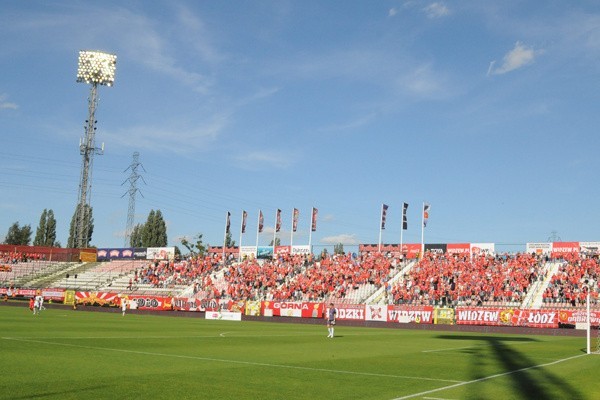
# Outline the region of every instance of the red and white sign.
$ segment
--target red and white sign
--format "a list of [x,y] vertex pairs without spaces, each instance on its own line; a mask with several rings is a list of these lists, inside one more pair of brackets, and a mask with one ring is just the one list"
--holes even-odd
[[389,306],[383,305],[366,305],[365,308],[366,313],[365,318],[368,321],[378,321],[387,322],[387,307]]
[[137,302],[137,309],[144,310],[172,310],[172,297],[148,296],[128,295],[129,300]]
[[433,306],[388,306],[387,313],[387,322],[405,322],[418,323],[433,324]]
[[277,302],[263,301],[261,305],[261,315],[270,316],[298,317],[309,318],[319,318],[323,313],[323,303],[301,302]]
[[552,248],[551,257],[558,258],[567,254],[574,253],[579,253],[580,247],[580,242],[552,242]]
[[[365,321],[365,305],[349,305],[345,304],[343,305],[335,305],[337,312],[336,320],[358,320]],[[328,315],[328,311],[329,307],[327,307],[325,315]]]
[[449,254],[454,255],[462,255],[469,256],[471,248],[471,247],[470,243],[454,244],[450,244],[450,242],[447,246],[446,252]]
[[457,324],[499,326],[519,326],[541,328],[558,328],[558,313],[554,310],[536,310],[512,308],[487,308],[465,307],[457,307],[455,314]]

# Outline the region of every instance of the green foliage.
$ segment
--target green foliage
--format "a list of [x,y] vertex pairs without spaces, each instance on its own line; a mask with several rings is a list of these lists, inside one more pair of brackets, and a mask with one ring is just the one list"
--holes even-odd
[[130,242],[130,246],[136,248],[138,248],[143,247],[142,234],[142,233],[144,226],[143,224],[136,224],[133,228],[131,235]]
[[137,224],[132,231],[130,243],[132,247],[163,247],[167,246],[168,241],[165,221],[160,210],[151,210],[144,224]]
[[344,247],[342,243],[337,243],[339,244],[334,245],[334,254],[345,254],[344,249]]
[[225,241],[225,247],[228,248],[235,247],[236,243],[232,238],[231,232],[227,232],[226,234]]
[[196,256],[204,257],[207,248],[203,242],[203,235],[199,233],[191,239],[195,240],[195,243],[190,242],[185,237],[180,240],[181,244],[188,250],[191,255]]
[[32,233],[31,225],[25,225],[21,227],[18,221],[9,227],[4,243],[14,245],[29,245],[31,241],[31,237]]
[[33,245],[38,246],[44,246],[51,247],[55,246],[56,238],[56,219],[55,221],[53,210],[48,210],[44,209],[41,215],[39,223],[37,228],[35,237]]
[[270,240],[269,246],[280,246],[281,244],[281,240],[278,236],[276,239],[275,237],[275,245],[272,239],[271,242]]
[[[92,237],[94,228],[93,211],[92,207],[86,204],[84,207],[84,213],[83,217],[85,221],[84,224],[84,229],[87,231],[83,233],[83,248],[89,248]],[[80,204],[78,204],[75,210],[71,221],[68,240],[67,245],[68,248],[76,248],[80,247],[78,241],[79,234],[77,224],[77,219],[79,212],[80,208]]]

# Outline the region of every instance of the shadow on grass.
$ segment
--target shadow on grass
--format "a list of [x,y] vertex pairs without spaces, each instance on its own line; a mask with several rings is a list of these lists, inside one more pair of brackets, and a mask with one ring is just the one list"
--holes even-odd
[[[505,377],[512,380],[513,385],[519,399],[549,399],[553,398],[570,399],[580,399],[585,397],[577,389],[566,380],[555,374],[549,372],[542,367],[536,367],[537,363],[528,357],[526,353],[519,351],[509,344],[540,342],[536,339],[524,337],[487,336],[465,335],[441,335],[437,338],[449,340],[480,341],[480,346],[476,345],[461,353],[471,355],[472,361],[471,365],[473,370],[472,375],[473,380],[484,380],[489,376],[484,374],[485,370],[484,365],[489,359],[490,348],[505,373]],[[480,393],[480,399],[486,398],[485,393]]]
[[59,391],[51,391],[23,396],[15,396],[10,398],[17,400],[24,399],[32,399],[53,397],[58,396],[67,396],[64,398],[70,398],[71,395],[85,396],[84,393],[90,391],[94,391],[100,389],[105,389],[111,387],[111,385],[99,385],[95,386],[91,386],[86,388],[71,389],[67,389]]

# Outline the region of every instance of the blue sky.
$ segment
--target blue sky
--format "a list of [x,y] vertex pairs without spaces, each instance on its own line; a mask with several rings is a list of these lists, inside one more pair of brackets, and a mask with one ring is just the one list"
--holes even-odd
[[311,206],[319,209],[318,227],[312,239],[314,245],[378,243],[381,203],[390,205],[382,241],[395,244],[400,240],[401,204],[407,201],[409,229],[402,235],[405,243],[421,242],[421,203],[431,203],[430,219],[424,235],[427,243],[489,242],[520,245],[547,240],[554,233],[564,241],[599,241],[599,138],[600,4],[594,1],[514,1],[492,2],[468,1],[101,1],[5,1],[0,16],[0,129],[3,145],[0,151],[0,241],[12,223],[31,224],[34,232],[43,208],[55,211],[59,241],[65,246],[78,192],[81,163],[78,146],[84,132],[89,86],[76,81],[78,50],[100,50],[118,55],[115,87],[100,87],[96,143],[105,143],[105,154],[94,158],[92,197],[95,225],[92,243],[99,247],[122,247],[128,207],[127,169],[136,150],[145,169],[136,206],[136,222],[144,222],[151,209],[161,209],[167,224],[170,245],[180,245],[180,238],[202,233],[208,244],[221,245],[226,211],[231,211],[233,238],[238,242],[242,209],[250,213],[243,245],[255,244],[258,209],[265,213],[266,233],[258,238],[261,245],[270,243],[276,208],[283,209],[282,244],[289,244],[292,208],[300,209],[299,230],[293,244],[307,244]]

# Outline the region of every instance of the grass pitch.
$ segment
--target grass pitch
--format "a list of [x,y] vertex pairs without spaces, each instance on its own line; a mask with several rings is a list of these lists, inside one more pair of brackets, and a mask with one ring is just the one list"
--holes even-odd
[[328,339],[325,325],[212,321],[196,318],[181,318],[113,313],[84,312],[54,309],[44,310],[40,316],[33,316],[28,309],[20,307],[0,307],[0,399],[331,399],[600,399],[600,387],[597,383],[600,370],[600,356],[585,354],[585,338],[437,332],[336,326],[336,338]]

